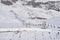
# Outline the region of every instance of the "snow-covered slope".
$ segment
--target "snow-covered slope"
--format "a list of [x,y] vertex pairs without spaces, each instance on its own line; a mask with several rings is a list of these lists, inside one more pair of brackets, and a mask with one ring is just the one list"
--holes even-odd
[[[29,25],[34,24],[34,25],[38,24],[36,25],[40,24],[39,25],[43,23],[45,21],[49,19],[60,17],[60,12],[53,10],[47,10],[40,8],[34,8],[30,6],[21,5],[24,3],[21,1],[17,1],[16,3],[12,3],[14,4],[9,6],[2,3],[0,3],[0,27],[6,27],[4,26],[9,27],[7,26],[14,27],[12,26],[17,27],[24,27],[25,25]],[[38,18],[40,19],[37,19]],[[32,21],[33,21],[33,22],[32,23]],[[2,24],[3,24],[3,25],[2,26]]]
[[5,29],[0,29],[0,40],[60,40],[60,31],[56,30],[46,29],[41,29],[37,28],[39,29],[35,28],[5,28],[7,29],[3,28]]
[[[12,5],[7,5],[3,3],[0,3],[0,40],[60,40],[60,26],[56,25],[54,25],[55,23],[54,24],[51,22],[49,21],[53,20],[55,22],[54,20],[57,20],[54,18],[58,18],[56,17],[60,18],[60,12],[50,9],[51,10],[46,10],[42,8],[35,8],[31,6],[21,5],[25,2],[23,2],[19,0],[20,1],[15,2],[17,3],[11,2],[14,4]],[[49,24],[49,22],[50,22],[50,23]]]

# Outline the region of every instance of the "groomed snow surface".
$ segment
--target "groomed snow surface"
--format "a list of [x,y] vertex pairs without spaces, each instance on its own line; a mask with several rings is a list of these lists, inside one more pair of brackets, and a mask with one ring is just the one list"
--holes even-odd
[[[60,40],[60,32],[56,30],[52,30],[48,29],[44,30],[46,29],[40,29],[40,30],[32,28],[33,29],[29,28],[31,29],[28,28],[24,29],[24,28],[20,30],[21,29],[17,30],[14,30],[14,28],[12,28],[11,27],[10,32],[9,29],[6,29],[0,30],[0,40]],[[8,31],[7,31],[5,30],[9,30]],[[13,30],[13,31],[12,32],[12,30]]]

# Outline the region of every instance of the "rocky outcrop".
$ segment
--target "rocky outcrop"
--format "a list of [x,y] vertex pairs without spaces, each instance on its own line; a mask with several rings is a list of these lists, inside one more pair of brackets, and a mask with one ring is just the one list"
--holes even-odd
[[35,7],[33,8],[38,8],[36,7],[41,8],[48,10],[53,9],[51,10],[60,11],[60,1],[53,1],[41,2],[29,1],[24,5]]
[[8,5],[13,5],[13,1],[15,3],[17,3],[15,2],[19,0],[1,0],[1,3]]

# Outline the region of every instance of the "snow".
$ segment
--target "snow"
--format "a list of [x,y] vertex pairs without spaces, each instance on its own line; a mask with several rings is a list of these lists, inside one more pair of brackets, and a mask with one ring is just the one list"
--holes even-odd
[[[25,23],[30,24],[28,23],[35,24],[42,24],[43,21],[47,21],[49,25],[49,22],[51,24],[52,23],[53,24],[50,19],[54,20],[54,18],[60,18],[60,12],[59,12],[52,10],[45,10],[41,8],[35,8],[27,6],[20,5],[22,4],[21,1],[17,1],[16,3],[12,3],[15,5],[8,6],[4,4],[0,3],[0,22],[2,23],[0,23],[0,27],[4,27],[3,25],[4,25],[6,25],[6,27],[10,26],[12,27],[15,26],[13,27],[17,26],[18,25],[20,27],[19,23],[20,24],[23,26],[22,22],[23,23]],[[48,20],[44,20],[32,19],[28,19],[31,17],[37,17],[46,18]],[[28,13],[30,13],[31,16],[30,17]],[[3,24],[2,26],[1,24]],[[32,14],[33,14],[33,15],[32,16]],[[9,23],[9,21],[10,21],[10,22]],[[33,21],[33,22],[32,23],[32,21]],[[15,24],[16,22],[16,25]],[[9,25],[7,25],[7,24],[8,24]],[[11,24],[12,24],[13,25],[11,25]],[[58,25],[58,24],[57,23],[57,25]]]
[[[40,24],[41,23],[42,24],[41,22],[46,21],[48,22],[48,25],[50,23],[50,24],[52,23],[53,24],[50,19],[54,20],[55,18],[60,18],[60,12],[58,12],[53,10],[45,10],[41,8],[33,8],[34,7],[24,6],[22,5],[21,1],[17,1],[16,3],[13,3],[13,5],[10,5],[10,6],[0,3],[0,21],[1,23],[0,23],[0,27],[2,27],[2,25],[1,24],[7,25],[8,23],[11,23],[12,25],[9,24],[11,27],[18,25],[20,26],[19,24],[22,24],[23,27],[23,24],[22,23],[28,23],[28,24],[31,23],[31,24]],[[32,17],[41,17],[41,18],[46,18],[48,20],[28,19]],[[30,14],[28,14],[29,12]],[[15,25],[16,22],[16,25]],[[56,24],[59,25],[59,24]],[[32,21],[34,21],[32,22]],[[12,26],[12,25],[14,25]],[[10,22],[9,22],[10,21]],[[13,21],[13,22],[12,21]],[[54,21],[55,22],[55,21]],[[7,27],[8,27],[8,26]]]
[[[49,29],[46,30],[44,31],[43,29],[38,30],[38,29],[36,30],[35,29],[34,30],[32,29],[31,31],[29,28],[28,30],[21,30],[19,29],[20,31],[19,32],[0,32],[0,40],[10,40],[11,39],[11,40],[59,40],[60,38],[59,38],[60,37],[60,34],[59,34],[60,32],[59,31],[52,31],[52,30],[48,31]],[[12,34],[10,35],[10,34]],[[9,29],[8,29],[9,30]],[[15,30],[14,30],[15,31]],[[59,32],[59,33],[58,32]]]
[[[59,38],[60,37],[60,32],[59,29],[60,29],[60,12],[54,11],[54,10],[45,10],[40,8],[33,8],[33,7],[29,7],[29,6],[23,6],[23,5],[21,5],[22,4],[21,1],[17,1],[16,3],[13,3],[14,5],[11,5],[10,6],[0,3],[0,28],[2,28],[2,30],[0,29],[0,40],[59,40],[60,38]],[[30,19],[31,17],[41,17],[41,18],[46,18],[46,20],[43,20],[43,19]],[[45,29],[41,27],[44,27],[43,23],[46,21],[47,22],[47,25],[46,26],[47,28]],[[21,30],[19,29],[20,30],[18,34],[17,31],[15,30],[19,28],[23,28],[23,29],[21,29]],[[13,31],[13,32],[8,32],[8,31]],[[12,29],[12,28],[16,28],[16,29]],[[24,31],[21,31],[21,30],[24,30]],[[28,13],[30,13],[30,15]],[[26,29],[24,29],[25,27]],[[40,25],[40,24],[42,24]],[[5,28],[3,29],[3,28]],[[2,31],[4,31],[2,32]],[[42,25],[42,26],[41,25]],[[8,29],[9,28],[9,29]],[[11,28],[11,29],[10,28]],[[29,28],[30,28],[30,29]],[[10,30],[9,30],[10,29]],[[8,30],[8,31],[7,30]],[[6,31],[7,31],[7,32]],[[21,32],[20,32],[21,31]]]

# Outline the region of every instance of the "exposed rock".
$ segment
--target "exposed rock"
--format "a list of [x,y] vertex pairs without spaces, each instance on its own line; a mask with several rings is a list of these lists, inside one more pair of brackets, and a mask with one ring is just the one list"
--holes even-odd
[[8,1],[1,1],[1,3],[8,5],[13,5],[12,2]]
[[13,1],[15,3],[17,3],[15,2],[19,0],[1,0],[1,3],[8,5],[13,5]]

